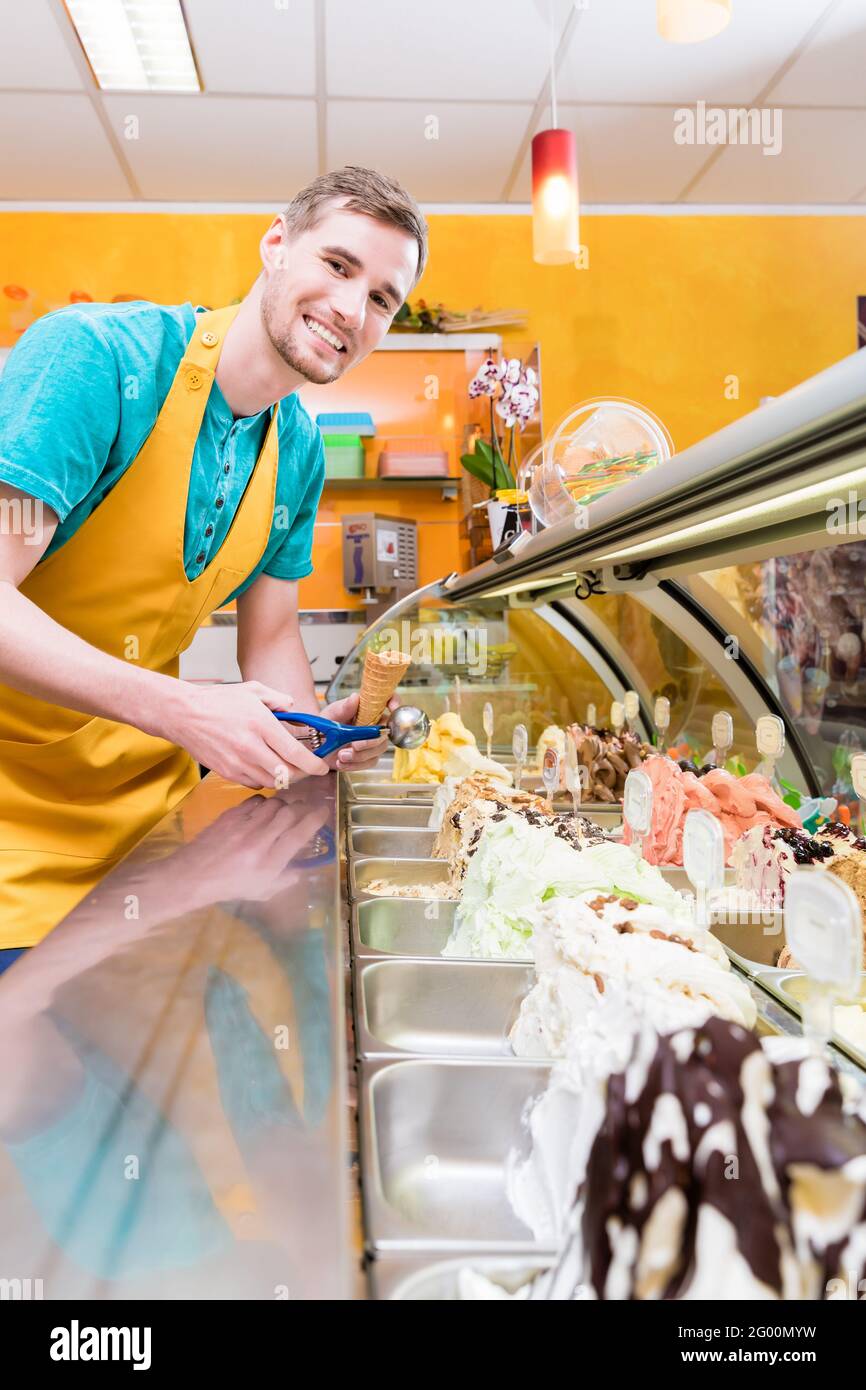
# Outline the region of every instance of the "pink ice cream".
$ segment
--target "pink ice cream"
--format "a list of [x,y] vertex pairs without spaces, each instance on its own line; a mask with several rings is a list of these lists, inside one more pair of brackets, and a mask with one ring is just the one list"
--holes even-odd
[[[660,865],[683,865],[682,843],[685,818],[689,811],[698,809],[710,811],[722,824],[727,862],[736,839],[753,826],[767,824],[801,828],[800,818],[775,792],[766,778],[754,772],[740,779],[722,769],[714,769],[699,778],[662,756],[652,756],[641,767],[653,783],[653,809],[650,835],[644,840],[644,856],[649,863]],[[627,824],[624,828],[624,843],[631,844],[633,836]]]

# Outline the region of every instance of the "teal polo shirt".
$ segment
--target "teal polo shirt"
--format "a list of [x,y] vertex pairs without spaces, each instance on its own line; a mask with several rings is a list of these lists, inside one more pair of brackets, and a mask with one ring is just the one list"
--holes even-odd
[[[120,304],[76,304],[41,317],[21,336],[0,376],[0,479],[47,504],[60,520],[45,557],[64,545],[128,469],[153,429],[194,329],[197,310],[190,304],[167,306],[138,301]],[[204,570],[225,540],[263,444],[273,408],[248,417],[235,418],[217,382],[213,383],[193,455],[185,523],[184,563],[190,581]],[[283,580],[297,580],[311,573],[313,526],[324,479],[324,452],[321,434],[294,392],[279,403],[279,463],[274,517],[266,550],[257,568],[230,597],[243,593],[261,572]]]

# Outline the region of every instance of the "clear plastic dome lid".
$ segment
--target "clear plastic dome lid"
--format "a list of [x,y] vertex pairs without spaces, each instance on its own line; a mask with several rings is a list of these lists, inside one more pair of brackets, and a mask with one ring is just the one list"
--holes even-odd
[[673,445],[669,432],[652,412],[634,402],[623,399],[609,398],[584,401],[565,416],[544,444],[542,458],[527,480],[530,505],[536,517],[545,527],[572,518],[578,510],[671,456]]

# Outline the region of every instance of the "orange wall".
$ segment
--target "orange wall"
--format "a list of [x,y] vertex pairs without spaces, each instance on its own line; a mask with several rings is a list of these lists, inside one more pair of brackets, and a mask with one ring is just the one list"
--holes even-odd
[[[543,268],[532,263],[529,217],[432,215],[430,263],[418,293],[454,308],[520,306],[529,312],[525,337],[541,343],[545,425],[549,429],[574,402],[603,393],[630,397],[650,406],[664,421],[681,449],[855,349],[856,295],[866,292],[866,224],[858,217],[720,216],[596,216],[582,219],[582,238],[589,251],[589,269]],[[258,240],[269,219],[251,214],[0,213],[0,286],[20,286],[30,297],[20,301],[0,292],[0,344],[10,344],[34,315],[67,302],[75,291],[101,301],[121,294],[170,302],[226,303],[242,295],[257,272]],[[318,574],[303,584],[302,603],[310,607],[349,604],[334,568],[339,545],[339,514],[367,508],[423,520],[420,538],[421,580],[432,579],[458,563],[457,504],[396,489],[377,489],[370,495],[329,489],[323,502],[314,556]]]

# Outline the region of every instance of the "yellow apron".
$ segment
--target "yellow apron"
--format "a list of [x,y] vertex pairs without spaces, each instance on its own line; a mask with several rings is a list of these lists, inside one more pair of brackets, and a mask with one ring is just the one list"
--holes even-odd
[[[192,458],[225,334],[239,309],[235,306],[199,315],[195,330],[150,436],[124,475],[75,534],[31,572],[19,590],[64,627],[112,656],[176,678],[180,653],[188,647],[201,624],[253,571],[265,551],[272,527],[278,466],[278,409],[274,410],[264,445],[224,544],[201,574],[190,582],[184,569],[184,534]],[[44,937],[133,845],[198,783],[200,771],[190,754],[172,744],[125,724],[59,707],[0,685],[0,949],[33,945]]]

